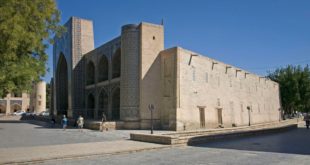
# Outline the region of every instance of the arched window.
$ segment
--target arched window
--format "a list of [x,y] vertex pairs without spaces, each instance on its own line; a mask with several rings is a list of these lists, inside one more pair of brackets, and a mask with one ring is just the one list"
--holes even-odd
[[108,95],[104,89],[102,89],[99,96],[98,103],[99,101],[98,117],[100,120],[102,117],[103,112],[108,119]]
[[90,94],[88,95],[87,104],[87,118],[92,119],[94,118],[95,102],[95,99],[93,95],[94,94]]
[[119,48],[114,54],[112,57],[112,78],[115,78],[120,77],[121,73],[121,49]]
[[98,74],[98,81],[103,81],[108,80],[109,66],[108,58],[104,55],[103,55],[100,60],[99,62],[98,69],[99,67]]
[[89,61],[87,65],[87,69],[86,73],[87,75],[86,74],[87,78],[87,85],[94,84],[95,82],[95,67],[93,62],[91,61]]

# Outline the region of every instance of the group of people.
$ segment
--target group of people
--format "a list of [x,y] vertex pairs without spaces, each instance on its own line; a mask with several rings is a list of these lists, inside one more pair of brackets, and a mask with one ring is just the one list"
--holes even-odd
[[[80,131],[82,132],[84,125],[84,119],[80,114],[77,120],[76,119],[76,124]],[[61,121],[61,125],[62,123],[63,130],[67,130],[66,129],[68,125],[68,119],[65,114],[64,116],[63,114],[63,117]],[[52,128],[55,127],[56,121],[54,117],[52,117],[51,122],[51,126]]]
[[[77,118],[75,125],[76,124],[80,132],[84,131],[83,130],[84,124],[84,117],[83,119],[82,115],[78,115],[80,116]],[[68,120],[66,116],[67,115],[63,115],[62,123],[63,129],[63,130],[67,130],[66,129],[68,125]]]
[[[84,119],[81,114],[80,116],[79,114],[79,116],[75,122],[75,123],[81,133],[83,131],[84,123]],[[104,131],[104,130],[108,131],[108,127],[106,127],[105,123],[107,120],[107,119],[104,113],[103,112],[102,119],[100,125],[100,131]],[[64,131],[65,131],[68,125],[68,119],[65,114],[64,116],[63,114],[63,117],[61,123]],[[51,122],[51,127],[54,127],[56,123],[56,121],[54,117],[52,117]]]

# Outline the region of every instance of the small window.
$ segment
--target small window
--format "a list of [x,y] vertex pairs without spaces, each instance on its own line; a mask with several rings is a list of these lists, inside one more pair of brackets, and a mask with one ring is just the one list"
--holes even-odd
[[38,101],[38,105],[41,106],[41,101]]
[[205,80],[207,84],[208,82],[208,73],[206,71],[206,79]]
[[153,38],[154,41],[156,39],[154,35]]

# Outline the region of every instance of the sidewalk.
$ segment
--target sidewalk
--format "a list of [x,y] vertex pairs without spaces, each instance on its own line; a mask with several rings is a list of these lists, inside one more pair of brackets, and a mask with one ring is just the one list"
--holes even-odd
[[118,141],[102,142],[84,143],[56,145],[29,147],[3,148],[0,148],[0,164],[33,163],[37,162],[41,162],[45,160],[62,159],[69,158],[91,156],[95,155],[116,154],[133,152],[163,148],[172,147],[168,145],[163,145],[148,143],[131,141],[127,140],[120,140]]

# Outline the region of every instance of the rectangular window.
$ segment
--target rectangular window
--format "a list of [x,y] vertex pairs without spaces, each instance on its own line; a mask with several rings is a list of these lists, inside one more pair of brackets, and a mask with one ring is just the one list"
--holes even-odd
[[41,101],[38,101],[38,105],[41,106]]
[[208,82],[208,73],[206,71],[206,80],[205,78],[207,84]]

